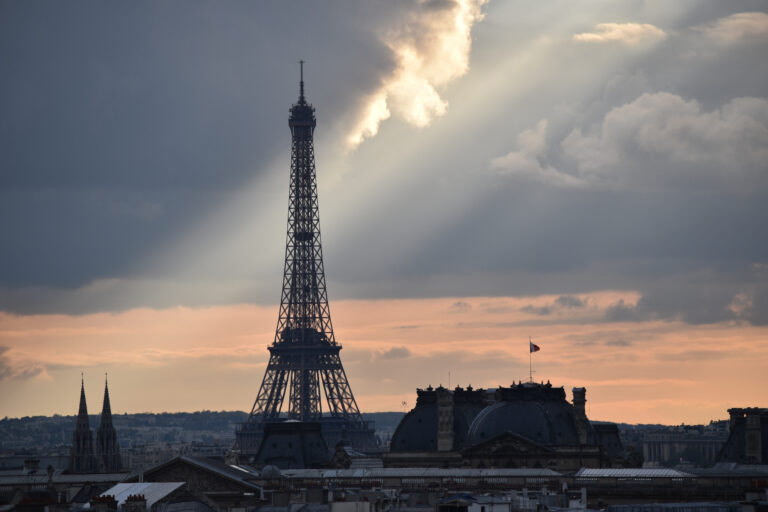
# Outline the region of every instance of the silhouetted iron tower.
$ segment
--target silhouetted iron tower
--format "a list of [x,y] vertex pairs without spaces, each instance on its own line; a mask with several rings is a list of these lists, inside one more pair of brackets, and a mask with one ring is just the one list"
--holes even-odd
[[[258,393],[247,421],[237,433],[236,449],[245,454],[253,454],[259,449],[265,423],[292,420],[303,422],[321,422],[327,442],[347,437],[354,444],[355,433],[365,432],[369,440],[374,440],[373,433],[361,416],[339,356],[341,345],[336,342],[331,321],[323,262],[313,141],[313,134],[316,124],[314,109],[304,97],[303,64],[301,60],[300,91],[298,102],[290,108],[289,126],[292,136],[291,167],[285,262],[280,309],[274,341],[269,347],[270,359]],[[286,392],[288,396],[287,409],[283,410]],[[323,410],[323,400],[328,406]]]

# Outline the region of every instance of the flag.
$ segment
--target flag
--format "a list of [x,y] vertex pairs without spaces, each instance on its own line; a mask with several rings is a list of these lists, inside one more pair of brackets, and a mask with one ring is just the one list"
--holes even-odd
[[530,349],[530,353],[532,353],[540,350],[540,347],[534,344],[530,341],[529,340]]

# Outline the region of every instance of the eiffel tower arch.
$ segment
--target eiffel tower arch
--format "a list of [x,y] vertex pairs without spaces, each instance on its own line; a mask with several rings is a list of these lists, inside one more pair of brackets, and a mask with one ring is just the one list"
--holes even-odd
[[314,107],[305,100],[302,61],[299,100],[290,108],[289,125],[292,137],[290,187],[284,271],[280,307],[274,340],[269,348],[270,358],[260,387],[247,421],[237,430],[234,451],[241,456],[251,457],[258,453],[267,425],[286,422],[319,423],[326,445],[331,449],[340,441],[345,441],[355,449],[368,452],[379,450],[372,427],[363,420],[340,359],[341,346],[335,338],[330,315],[323,262],[313,139],[316,122]]

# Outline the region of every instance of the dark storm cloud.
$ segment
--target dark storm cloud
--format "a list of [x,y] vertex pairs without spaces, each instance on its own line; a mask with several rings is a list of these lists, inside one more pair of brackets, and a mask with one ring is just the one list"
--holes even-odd
[[605,316],[608,321],[680,320],[692,324],[709,324],[724,321],[744,321],[756,325],[768,325],[768,282],[763,268],[753,266],[748,270],[720,275],[709,271],[660,279],[639,287],[643,294],[636,304],[629,304],[621,300],[606,309]]
[[132,272],[134,264],[142,259],[147,248],[161,242],[172,233],[178,232],[189,222],[197,220],[203,212],[215,205],[219,197],[200,190],[143,190],[116,188],[8,188],[0,190],[0,226],[4,235],[14,241],[0,252],[0,284],[13,287],[31,285],[59,287],[76,287],[97,278],[127,276]]
[[[88,187],[121,186],[148,188],[167,187],[232,188],[252,176],[280,149],[286,148],[286,109],[297,95],[298,58],[307,58],[307,79],[312,98],[321,98],[324,112],[340,109],[349,99],[328,86],[342,76],[348,94],[373,82],[387,58],[375,39],[358,31],[362,9],[336,3],[335,7],[344,13],[307,3],[301,16],[279,4],[235,2],[222,9],[205,2],[138,2],[124,4],[109,2],[45,3],[4,2],[0,28],[0,106],[3,113],[0,124],[4,150],[0,155],[0,183],[4,186]],[[322,36],[324,51],[309,43]],[[331,52],[335,58],[321,57],[321,51]],[[363,58],[369,66],[354,65]]]
[[[324,247],[331,299],[555,295],[554,304],[531,303],[552,313],[590,307],[579,298],[599,289],[637,291],[642,297],[637,304],[616,304],[601,320],[681,319],[692,324],[730,320],[768,323],[768,275],[758,269],[768,261],[764,222],[768,215],[765,148],[767,62],[764,42],[753,39],[722,44],[704,30],[733,15],[765,8],[756,2],[703,2],[694,8],[668,4],[584,5],[584,19],[550,23],[555,4],[520,8],[494,1],[472,31],[472,57],[467,75],[440,92],[451,107],[434,125],[419,131],[390,119],[341,163],[349,169],[338,189],[322,195]],[[194,237],[195,225],[232,200],[232,194],[257,177],[258,187],[244,202],[253,207],[285,195],[285,176],[265,176],[268,166],[289,148],[285,109],[295,98],[296,59],[307,58],[308,96],[318,109],[318,180],[338,170],[327,164],[334,139],[342,140],[362,101],[394,67],[379,34],[413,5],[409,2],[302,4],[305,15],[296,17],[296,5],[178,3],[68,4],[5,3],[0,8],[0,72],[5,79],[0,84],[0,229],[13,242],[0,251],[0,306],[12,311],[83,312],[134,307],[277,300],[283,232],[265,242],[264,231],[247,227],[252,245],[212,258],[226,223]],[[618,19],[653,24],[668,35],[650,48],[586,45],[572,39],[602,23]],[[143,266],[146,255],[184,231],[194,232],[182,249],[156,266]],[[283,206],[263,215],[262,224],[284,229]],[[508,73],[505,66],[529,53],[537,66]],[[254,214],[243,208],[225,220],[235,227]],[[274,268],[249,258],[274,253]],[[234,282],[250,290],[246,295],[226,291]],[[216,281],[214,288],[189,279]],[[616,165],[599,158],[617,156]]]
[[[344,1],[325,6],[307,2],[301,15],[285,4],[233,2],[221,7],[205,2],[82,2],[72,3],[11,1],[0,5],[0,200],[0,230],[8,241],[0,253],[0,287],[6,287],[4,296],[23,294],[22,303],[4,300],[3,307],[13,311],[56,311],[55,296],[101,279],[148,279],[161,277],[140,268],[148,253],[191,227],[233,198],[231,193],[264,174],[275,157],[288,151],[287,107],[298,97],[298,59],[305,58],[308,99],[317,102],[321,138],[341,128],[333,128],[391,65],[385,49],[373,33],[372,19],[385,23],[390,10],[377,13],[375,5]],[[118,296],[101,303],[83,304],[83,310],[143,305]],[[183,295],[160,303],[176,304],[188,300]],[[268,180],[261,189],[265,195],[273,193]]]

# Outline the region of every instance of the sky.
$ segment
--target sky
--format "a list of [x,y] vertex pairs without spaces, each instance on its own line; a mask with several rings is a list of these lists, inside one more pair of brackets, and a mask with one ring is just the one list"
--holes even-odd
[[768,7],[763,1],[563,0],[430,0],[297,2],[199,1],[71,2],[4,0],[0,10],[0,417],[76,413],[82,372],[91,413],[99,411],[107,372],[113,412],[250,410],[261,382],[276,324],[284,255],[290,161],[289,106],[298,98],[298,60],[304,59],[306,96],[316,109],[315,145],[324,254],[331,311],[342,360],[358,404],[363,411],[405,411],[415,404],[415,388],[431,385],[493,387],[529,379],[529,335],[542,350],[532,355],[533,379],[564,387],[585,386],[591,419],[640,423],[693,424],[727,417],[728,407],[768,406],[768,53]]

